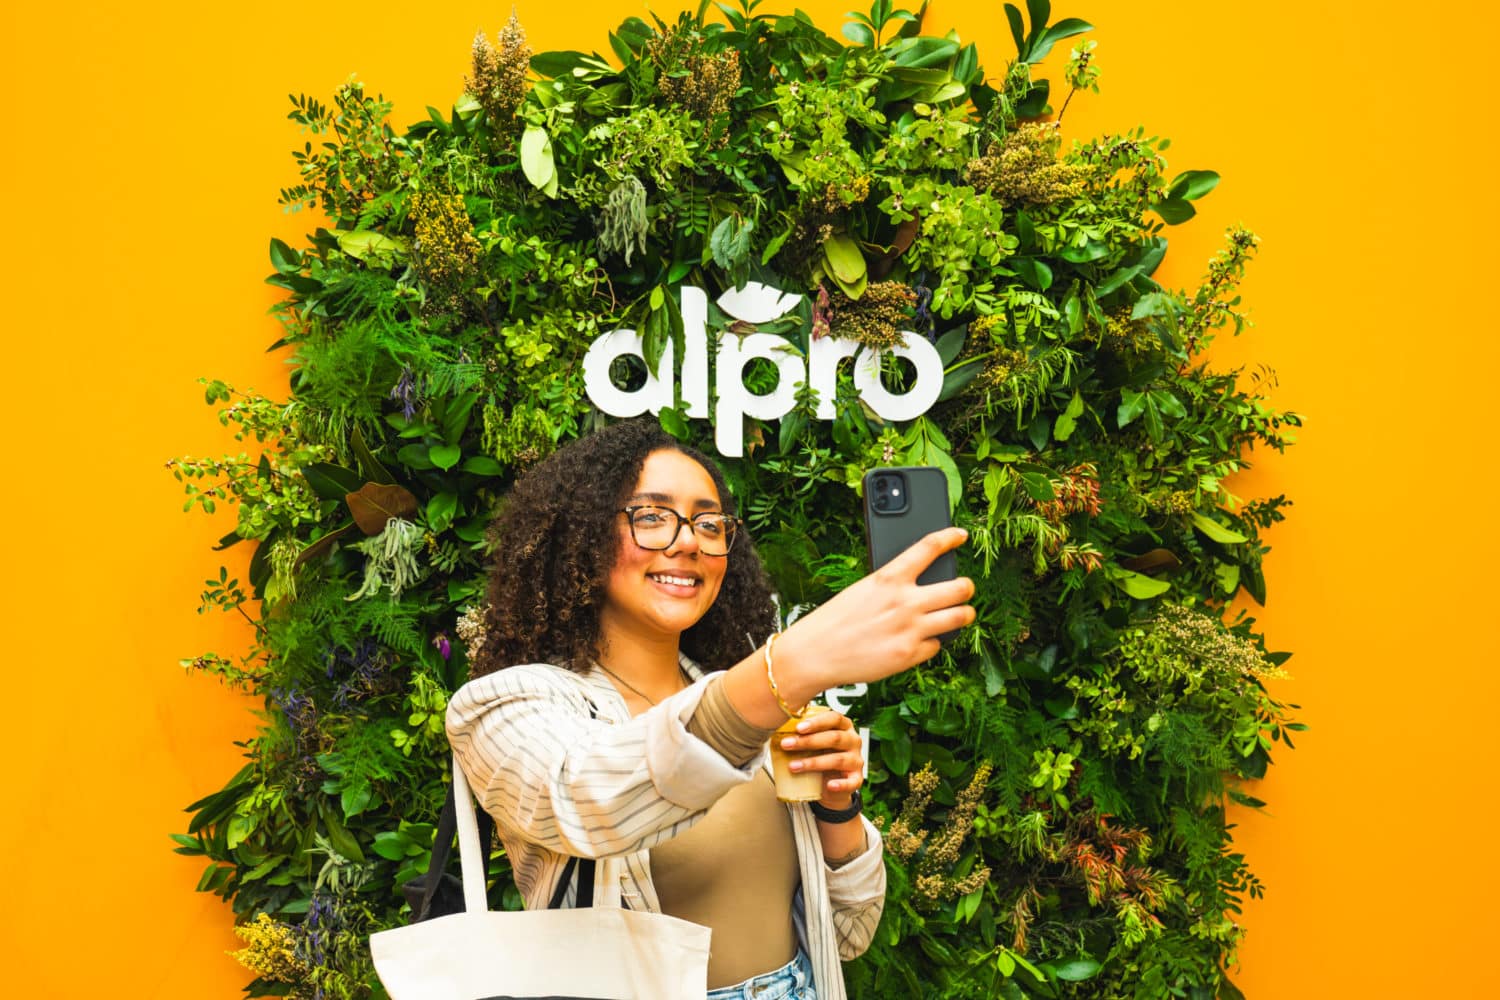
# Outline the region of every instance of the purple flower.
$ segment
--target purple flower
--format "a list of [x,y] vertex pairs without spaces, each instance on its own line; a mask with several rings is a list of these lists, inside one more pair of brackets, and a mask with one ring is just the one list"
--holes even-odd
[[397,383],[390,391],[389,398],[400,401],[402,405],[402,412],[405,419],[410,421],[415,414],[416,398],[420,393],[418,382],[410,366],[405,366]]
[[432,645],[437,649],[444,660],[446,661],[450,658],[451,652],[451,645],[446,633],[440,633],[432,639]]

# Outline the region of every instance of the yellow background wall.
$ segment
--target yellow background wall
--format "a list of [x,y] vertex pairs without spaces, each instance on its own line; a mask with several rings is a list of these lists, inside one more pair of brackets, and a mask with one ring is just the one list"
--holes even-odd
[[[1269,361],[1280,374],[1279,402],[1309,415],[1302,443],[1284,458],[1271,455],[1239,483],[1244,494],[1286,492],[1296,500],[1291,521],[1274,531],[1265,626],[1275,646],[1297,652],[1281,690],[1313,726],[1263,783],[1267,812],[1240,816],[1241,841],[1271,893],[1249,909],[1240,983],[1253,998],[1496,996],[1493,938],[1496,660],[1488,634],[1495,557],[1491,411],[1497,351],[1488,275],[1496,214],[1494,40],[1500,19],[1491,3],[1077,1],[1056,8],[1096,23],[1104,94],[1076,98],[1064,125],[1072,137],[1141,125],[1173,138],[1172,168],[1217,168],[1226,178],[1192,223],[1173,232],[1170,278],[1192,285],[1226,225],[1244,220],[1264,239],[1245,292],[1259,328],[1216,351],[1223,361]],[[233,742],[252,733],[252,704],[175,665],[181,656],[243,644],[243,628],[194,613],[200,582],[220,565],[208,546],[229,524],[184,516],[165,459],[230,449],[193,379],[206,375],[274,391],[285,385],[280,360],[260,353],[276,336],[265,246],[272,235],[296,242],[314,220],[280,213],[275,192],[294,178],[287,91],[326,96],[352,71],[396,101],[399,125],[457,97],[473,32],[499,30],[505,3],[142,4],[8,3],[0,15],[3,333],[4,696],[0,716],[3,989],[7,996],[201,998],[239,996],[228,908],[192,891],[201,863],[169,853],[188,801],[217,788],[240,763]],[[605,47],[604,32],[639,4],[522,0],[519,11],[535,49]],[[993,74],[1010,51],[999,4],[936,1],[928,22],[978,41]],[[803,2],[833,32],[853,0]]]

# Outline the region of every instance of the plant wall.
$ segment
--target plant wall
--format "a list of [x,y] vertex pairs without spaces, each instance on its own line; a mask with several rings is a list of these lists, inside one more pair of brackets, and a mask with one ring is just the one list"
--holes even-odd
[[[954,33],[927,34],[921,15],[880,0],[831,36],[806,16],[719,5],[668,23],[631,17],[608,36],[605,53],[532,53],[516,20],[473,45],[465,93],[450,107],[398,131],[389,104],[353,80],[325,100],[297,96],[290,115],[305,135],[283,203],[310,220],[304,245],[270,244],[291,385],[272,397],[208,380],[206,398],[247,449],[239,455],[172,462],[193,507],[237,506],[238,525],[222,544],[253,548],[248,574],[209,580],[202,604],[250,619],[253,648],[187,661],[264,700],[242,771],[196,804],[178,850],[208,859],[199,889],[220,894],[238,913],[255,995],[378,997],[364,939],[408,916],[399,886],[425,870],[445,781],[444,705],[479,641],[486,524],[517,473],[606,419],[587,397],[581,359],[603,332],[640,330],[645,362],[615,361],[613,379],[628,390],[683,336],[682,287],[719,294],[754,281],[801,296],[787,317],[755,327],[709,305],[710,348],[753,331],[776,334],[799,356],[823,336],[889,349],[907,332],[931,341],[944,366],[939,401],[909,422],[882,421],[840,368],[829,421],[806,386],[781,419],[744,421],[744,455],[724,464],[787,610],[826,599],[865,570],[858,483],[877,464],[933,464],[946,472],[956,521],[972,533],[960,567],[977,581],[978,620],[927,666],[871,687],[851,712],[875,736],[867,796],[887,835],[891,892],[875,946],[846,970],[854,997],[1238,997],[1224,973],[1240,937],[1239,904],[1261,888],[1232,841],[1225,814],[1299,726],[1264,687],[1284,659],[1227,606],[1240,592],[1264,602],[1262,531],[1282,518],[1285,498],[1239,499],[1228,491],[1252,448],[1286,446],[1299,419],[1268,404],[1266,375],[1214,369],[1202,353],[1217,333],[1245,325],[1235,287],[1257,248],[1254,235],[1234,228],[1197,289],[1175,290],[1155,281],[1171,232],[1219,180],[1211,170],[1169,171],[1166,141],[1147,133],[1071,136],[1064,113],[1100,76],[1086,21],[1054,18],[1046,0],[1003,6],[1017,51],[991,67]],[[659,413],[670,433],[712,450],[715,429],[677,405]],[[887,349],[880,377],[892,392],[910,388],[915,372]],[[496,906],[519,906],[503,853],[495,854]],[[771,391],[776,368],[758,361],[744,372],[750,391]],[[1041,78],[1040,63],[1071,46],[1057,81]]]

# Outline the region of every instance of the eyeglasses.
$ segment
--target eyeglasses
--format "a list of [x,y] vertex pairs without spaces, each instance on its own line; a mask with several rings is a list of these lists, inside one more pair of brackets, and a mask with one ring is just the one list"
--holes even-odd
[[718,556],[727,555],[734,542],[740,520],[722,512],[704,513],[688,518],[671,508],[651,505],[637,505],[624,508],[618,513],[626,514],[634,542],[641,548],[656,551],[668,549],[676,542],[684,523],[690,527],[697,540],[699,550],[703,555]]

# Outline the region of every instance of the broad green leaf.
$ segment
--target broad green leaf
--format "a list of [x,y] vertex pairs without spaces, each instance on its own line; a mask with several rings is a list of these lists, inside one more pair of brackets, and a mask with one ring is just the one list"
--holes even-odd
[[1214,574],[1222,592],[1227,595],[1231,595],[1239,588],[1240,567],[1235,564],[1215,563]]
[[303,468],[302,472],[309,486],[320,499],[331,500],[342,500],[346,494],[356,491],[366,482],[359,474],[351,470],[329,463],[315,463]]
[[968,330],[967,325],[962,325],[946,332],[937,338],[935,346],[944,366],[950,366],[957,357],[964,345]]
[[946,401],[954,397],[972,382],[982,371],[984,366],[981,358],[971,358],[947,371],[938,398],[939,402]]
[[1055,493],[1050,480],[1047,476],[1040,473],[1022,472],[1020,478],[1023,486],[1030,497],[1037,502],[1049,502],[1056,499]]
[[392,831],[383,831],[375,835],[372,844],[373,850],[382,857],[392,861],[402,861],[406,855],[408,840],[403,834]]
[[1217,172],[1204,170],[1190,170],[1182,173],[1170,184],[1167,195],[1168,199],[1183,199],[1189,201],[1197,200],[1212,191],[1220,181],[1220,176]]
[[428,450],[428,456],[434,466],[445,471],[451,469],[458,464],[462,457],[462,449],[457,445],[442,444],[431,446]]
[[842,25],[841,34],[855,45],[864,46],[870,46],[874,44],[875,36],[873,31],[865,24],[858,22],[850,21]]
[[894,65],[904,68],[930,68],[944,65],[950,62],[960,49],[958,43],[952,39],[929,36],[920,36],[904,40],[891,47]]
[[1237,544],[1247,541],[1247,536],[1225,527],[1216,521],[1201,513],[1195,511],[1191,516],[1194,526],[1211,540],[1224,544]]
[[555,177],[555,167],[550,137],[540,126],[529,125],[525,130],[520,141],[520,159],[523,172],[534,188],[543,189],[549,186]]
[[1145,410],[1146,395],[1138,391],[1123,388],[1121,395],[1121,402],[1117,410],[1117,426],[1122,429],[1133,422]]
[[1009,262],[1012,267],[1028,285],[1040,291],[1049,289],[1053,281],[1053,274],[1050,267],[1044,261],[1034,258],[1015,258]]
[[1153,208],[1168,225],[1176,225],[1188,221],[1196,215],[1196,209],[1189,201],[1179,198],[1167,198],[1153,205]]
[[342,251],[352,257],[375,265],[387,267],[391,266],[406,253],[406,241],[393,238],[372,230],[351,230],[338,233],[337,239],[338,245]]
[[1053,426],[1053,438],[1060,442],[1066,441],[1075,430],[1077,418],[1082,415],[1084,406],[1080,391],[1076,390],[1067,407],[1056,419]]
[[434,533],[443,531],[451,524],[458,507],[458,496],[454,493],[445,491],[437,494],[428,502],[426,513],[427,525]]
[[270,259],[278,272],[289,273],[294,273],[300,270],[301,264],[301,255],[287,244],[279,239],[272,238],[270,242]]
[[573,50],[561,50],[538,53],[530,58],[530,68],[540,76],[546,78],[552,78],[570,76],[574,70],[590,57],[584,53]]
[[669,434],[680,440],[688,439],[691,435],[691,428],[684,413],[674,407],[663,407],[657,414],[660,426]]
[[1091,958],[1079,958],[1058,962],[1050,962],[1043,968],[1049,968],[1059,979],[1070,982],[1077,982],[1086,980],[1097,974],[1102,967],[1099,962]]
[[840,285],[862,282],[866,275],[866,262],[858,243],[848,235],[843,233],[831,236],[823,245],[825,259],[831,272]]
[[504,467],[495,459],[487,455],[477,455],[466,458],[460,467],[462,471],[476,475],[489,476],[500,476],[504,474]]
[[1141,599],[1149,599],[1159,596],[1171,589],[1168,580],[1152,578],[1116,567],[1110,575],[1130,597]]
[[1066,18],[1057,22],[1045,31],[1032,48],[1027,61],[1033,64],[1037,63],[1046,57],[1052,48],[1058,41],[1092,30],[1093,25],[1078,18]]
[[383,485],[394,484],[395,479],[368,447],[362,431],[357,425],[350,433],[350,446],[359,464],[360,470],[367,481]]

